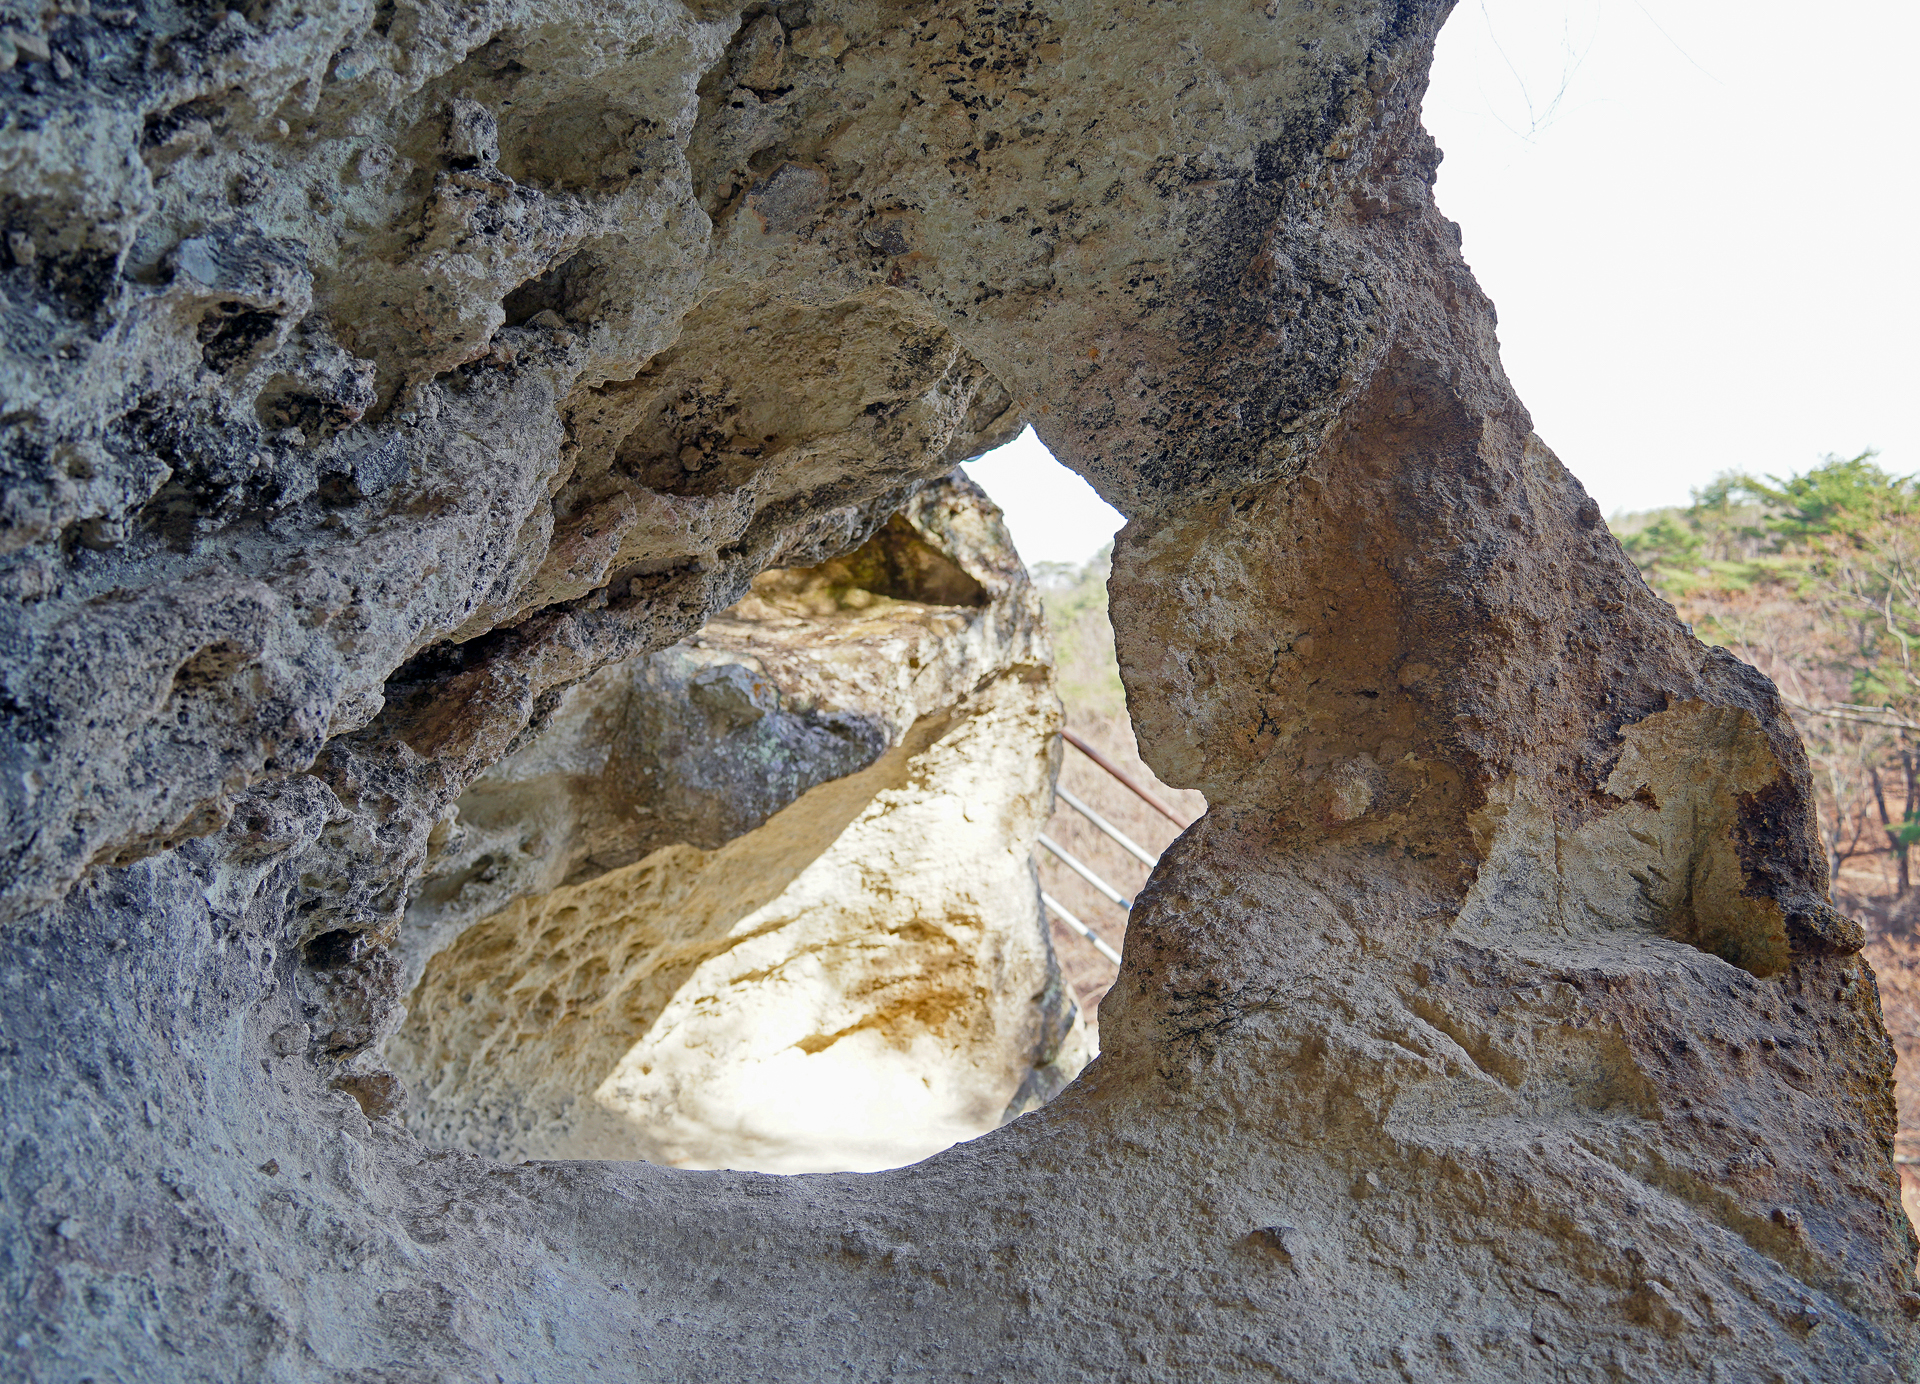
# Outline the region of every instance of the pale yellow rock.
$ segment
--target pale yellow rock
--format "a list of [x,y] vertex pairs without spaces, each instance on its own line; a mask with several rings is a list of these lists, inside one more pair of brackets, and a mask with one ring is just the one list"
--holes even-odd
[[[641,1158],[680,1166],[753,1168],[782,1172],[864,1170],[907,1163],[1000,1124],[1062,1004],[1035,898],[1028,853],[1049,795],[1047,742],[1056,716],[1048,686],[1011,675],[992,682],[958,718],[929,718],[870,769],[815,789],[757,830],[711,853],[676,845],[586,883],[522,902],[474,927],[432,963],[412,999],[409,1025],[387,1050],[423,1108],[415,1123],[426,1137],[507,1157]],[[531,1128],[499,1128],[496,1121],[514,1109],[540,1121]]]
[[[415,944],[433,953],[386,1055],[414,1091],[413,1127],[429,1141],[511,1158],[591,1157],[785,1172],[866,1170],[908,1163],[987,1130],[1058,1091],[1091,1054],[1053,962],[1029,858],[1050,803],[1059,710],[1034,599],[990,504],[959,479],[922,497],[865,549],[816,570],[769,573],[691,646],[654,656],[643,673],[612,667],[575,691],[541,738],[483,778],[462,802],[477,817],[416,904]],[[669,827],[656,820],[702,789],[624,744],[638,735],[684,733],[688,723],[717,732],[695,755],[740,758],[749,775],[708,781],[714,802]],[[677,841],[613,869],[601,864],[619,831],[643,843],[679,833],[710,844],[766,806],[771,754],[784,766],[831,775],[758,825],[708,850]],[[862,717],[882,738],[853,773],[803,737],[809,717],[840,729]],[[494,874],[480,899],[539,888],[478,920],[462,903],[476,860]],[[692,721],[643,720],[630,698],[685,699]],[[646,758],[642,793],[628,782]],[[685,681],[648,679],[665,666]]]

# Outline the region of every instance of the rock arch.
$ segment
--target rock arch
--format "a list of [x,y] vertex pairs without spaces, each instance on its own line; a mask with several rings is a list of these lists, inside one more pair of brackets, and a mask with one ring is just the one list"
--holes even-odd
[[[1913,1245],[1891,1171],[1891,1054],[1854,927],[1828,906],[1803,756],[1769,684],[1691,639],[1621,558],[1592,503],[1536,438],[1498,363],[1493,319],[1428,191],[1438,155],[1417,117],[1441,0],[1004,1],[477,5],[56,9],[12,42],[6,89],[6,657],[6,1351],[47,1377],[639,1377],[1446,1378],[1896,1377],[1910,1373]],[[926,484],[1026,420],[1131,519],[1117,549],[1112,601],[1133,713],[1155,770],[1213,802],[1146,890],[1094,1068],[1046,1108],[911,1169],[800,1179],[432,1154],[384,1117],[393,1080],[364,1057],[398,1017],[394,931],[444,808],[599,668],[685,637],[769,566],[807,567],[854,547]]]

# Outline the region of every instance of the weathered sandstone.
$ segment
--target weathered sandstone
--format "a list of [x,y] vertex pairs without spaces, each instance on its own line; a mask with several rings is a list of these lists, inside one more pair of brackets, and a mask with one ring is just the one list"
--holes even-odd
[[430,1143],[510,1158],[596,1157],[782,1172],[861,1170],[909,1164],[1049,1099],[1086,1063],[1089,1043],[1049,951],[1029,859],[1049,795],[1058,715],[1037,602],[991,506],[959,478],[920,494],[857,552],[810,570],[764,572],[748,597],[684,644],[605,669],[569,690],[539,736],[478,778],[458,802],[411,911],[401,949],[409,980],[408,1019],[382,1054],[412,1090],[411,1127]]
[[[1315,1379],[1912,1379],[1915,1247],[1892,1172],[1891,1052],[1857,929],[1830,907],[1803,755],[1770,683],[1696,641],[1644,587],[1501,373],[1492,316],[1429,192],[1437,156],[1418,109],[1444,0],[864,0],[262,4],[11,7],[0,46],[0,532],[6,1193],[0,1201],[5,1368],[36,1379]],[[1101,1006],[1102,1057],[1045,1107],[910,1168],[791,1179],[573,1159],[510,1165],[417,1139],[376,1049],[400,1020],[411,952],[406,914],[454,806],[488,767],[533,748],[579,684],[685,641],[772,568],[811,568],[859,546],[925,486],[1026,421],[1127,516],[1110,583],[1120,658],[1143,754],[1162,779],[1210,803],[1142,890],[1120,978]]]

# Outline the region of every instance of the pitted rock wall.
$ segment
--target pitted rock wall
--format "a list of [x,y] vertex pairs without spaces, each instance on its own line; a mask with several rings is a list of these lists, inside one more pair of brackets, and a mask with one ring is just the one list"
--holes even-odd
[[[1577,484],[1537,440],[1499,365],[1493,318],[1429,192],[1437,161],[1418,109],[1444,0],[994,0],[292,6],[11,8],[0,55],[4,763],[4,1360],[37,1378],[742,1378],[1911,1379],[1914,1246],[1892,1175],[1891,1054],[1857,931],[1828,907],[1804,759],[1770,684],[1694,640],[1636,578]],[[1047,1107],[906,1170],[795,1179],[571,1160],[515,1166],[426,1147],[395,1121],[395,1078],[372,1059],[400,1015],[402,918],[448,808],[599,669],[682,641],[771,567],[809,567],[857,546],[925,484],[1024,420],[1130,517],[1115,554],[1111,610],[1142,751],[1163,779],[1210,802],[1140,895],[1094,1065]]]

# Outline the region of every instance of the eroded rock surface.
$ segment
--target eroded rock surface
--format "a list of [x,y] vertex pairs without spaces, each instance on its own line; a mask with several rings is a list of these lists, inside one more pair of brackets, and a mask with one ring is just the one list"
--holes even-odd
[[[1913,1376],[1914,1242],[1895,1194],[1890,1051],[1857,931],[1828,907],[1803,757],[1770,684],[1694,640],[1645,588],[1531,425],[1499,367],[1492,318],[1429,194],[1437,157],[1417,111],[1444,0],[435,4],[15,9],[0,47],[5,821],[5,1361],[12,1372],[52,1378],[708,1378],[1883,1379]],[[1115,553],[1112,612],[1143,755],[1211,805],[1143,890],[1093,1066],[1044,1109],[909,1169],[806,1179],[433,1152],[399,1123],[399,1083],[374,1060],[406,985],[402,919],[449,809],[487,767],[527,747],[583,679],[687,639],[770,567],[812,567],[859,545],[928,482],[1025,420],[1131,518]]]
[[769,571],[694,640],[599,672],[569,691],[537,739],[481,776],[460,800],[411,911],[401,951],[413,985],[406,1022],[384,1051],[412,1092],[411,1128],[428,1142],[508,1158],[596,1157],[786,1173],[900,1166],[977,1135],[1057,1094],[1092,1054],[1051,954],[1029,860],[1050,796],[1059,714],[1037,602],[993,508],[961,477],[922,493],[856,552],[813,569]]

